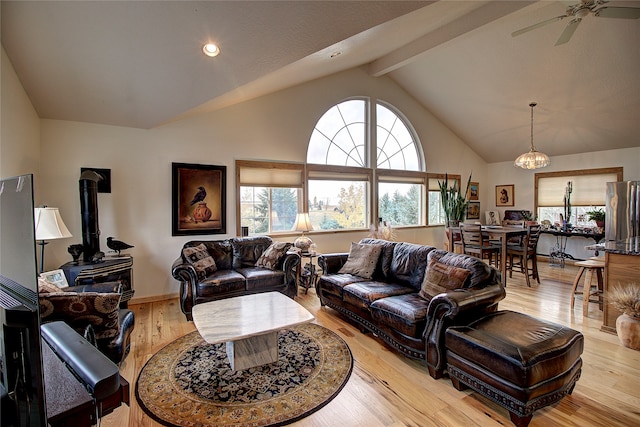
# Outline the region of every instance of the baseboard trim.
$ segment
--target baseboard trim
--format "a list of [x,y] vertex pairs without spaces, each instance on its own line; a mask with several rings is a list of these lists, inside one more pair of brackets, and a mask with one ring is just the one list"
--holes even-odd
[[146,297],[132,298],[129,302],[130,305],[150,303],[164,301],[173,299],[177,299],[180,295],[177,293],[172,293],[170,294],[158,295]]

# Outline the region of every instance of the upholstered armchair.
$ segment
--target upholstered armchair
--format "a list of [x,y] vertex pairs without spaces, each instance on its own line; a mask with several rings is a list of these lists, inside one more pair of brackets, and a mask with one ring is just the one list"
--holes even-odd
[[39,284],[39,300],[41,320],[43,324],[54,321],[63,321],[83,336],[118,366],[124,361],[130,349],[130,336],[135,324],[134,314],[130,309],[120,308],[120,282],[110,282],[61,288],[41,280]]

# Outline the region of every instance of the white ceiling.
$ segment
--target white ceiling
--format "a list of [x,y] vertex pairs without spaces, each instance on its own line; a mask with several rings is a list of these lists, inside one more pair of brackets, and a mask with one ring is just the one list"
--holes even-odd
[[[513,38],[512,31],[564,14],[566,7],[579,1],[449,1],[427,2],[379,1],[205,1],[1,1],[1,42],[40,117],[144,128],[149,128],[184,117],[205,112],[363,64],[373,76],[389,75],[489,162],[509,161],[528,150],[530,135],[530,102],[535,100],[535,146],[551,156],[608,149],[640,146],[640,20],[586,16],[568,44],[553,46],[569,20],[558,21]],[[205,41],[217,41],[223,52],[215,59],[206,58],[199,50]],[[640,1],[612,1],[609,6],[640,7]]]

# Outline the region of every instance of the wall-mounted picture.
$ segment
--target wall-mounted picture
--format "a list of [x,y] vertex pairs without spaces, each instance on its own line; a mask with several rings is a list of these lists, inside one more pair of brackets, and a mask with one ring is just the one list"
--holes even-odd
[[172,163],[172,235],[226,234],[226,166],[204,165],[198,164]]
[[498,211],[486,211],[485,214],[486,225],[493,226],[497,226],[501,224]]
[[479,183],[477,182],[470,182],[469,185],[469,190],[468,199],[471,201],[479,201]]
[[54,284],[60,288],[65,288],[69,286],[63,271],[62,269],[59,269],[41,273],[40,277],[50,283]]
[[469,202],[467,208],[467,214],[466,218],[469,219],[479,219],[480,217],[480,203],[478,202]]
[[496,206],[500,207],[503,206],[514,206],[514,185],[496,185]]

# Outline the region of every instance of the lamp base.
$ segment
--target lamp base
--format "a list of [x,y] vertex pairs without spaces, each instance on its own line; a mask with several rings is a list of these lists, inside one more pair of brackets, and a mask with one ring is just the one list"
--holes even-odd
[[309,248],[312,243],[313,243],[311,239],[308,237],[304,235],[303,235],[299,237],[294,241],[294,246],[299,249],[304,253],[309,252]]

